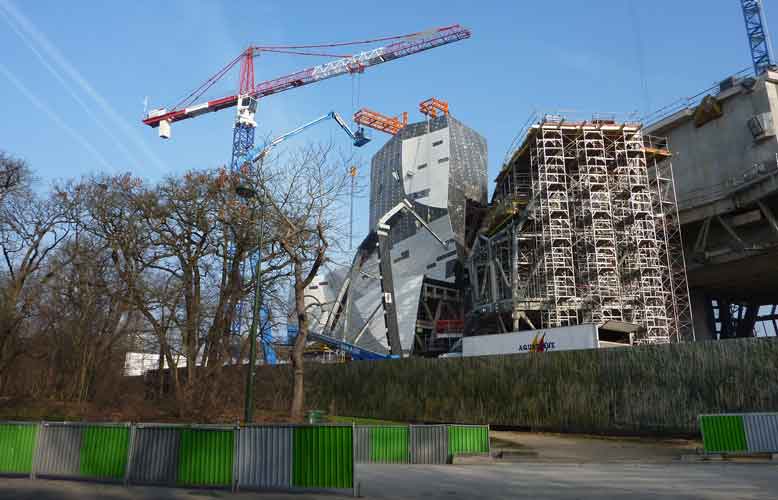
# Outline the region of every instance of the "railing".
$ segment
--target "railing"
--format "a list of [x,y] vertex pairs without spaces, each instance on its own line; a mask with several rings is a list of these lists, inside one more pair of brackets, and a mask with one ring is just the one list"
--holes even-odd
[[192,486],[229,489],[319,490],[354,491],[354,427],[350,425],[259,425],[241,426],[55,422],[26,423],[9,422],[0,424],[0,474],[101,481],[127,484],[145,484],[188,487]]
[[489,426],[483,425],[412,425],[408,426],[355,426],[355,463],[450,464],[454,457],[459,455],[490,454],[489,433]]
[[735,454],[778,453],[778,413],[738,413],[730,414],[699,415],[699,424],[703,439],[704,453]]

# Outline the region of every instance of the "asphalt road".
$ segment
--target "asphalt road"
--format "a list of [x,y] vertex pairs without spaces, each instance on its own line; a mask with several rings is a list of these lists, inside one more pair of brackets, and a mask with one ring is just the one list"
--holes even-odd
[[[603,500],[616,499],[642,500],[655,499],[712,499],[721,500],[778,498],[778,466],[769,464],[707,463],[687,463],[676,462],[665,464],[623,464],[501,463],[489,465],[458,465],[436,466],[402,465],[361,465],[356,468],[362,498],[382,499],[471,499],[478,498],[501,499],[552,499],[556,500],[591,499]],[[267,500],[274,499],[296,499],[301,500],[350,498],[331,494],[310,494],[244,493],[234,494],[224,491],[138,487],[125,488],[121,486],[70,481],[56,481],[1,478],[0,483],[0,499],[45,500],[61,499],[70,500],[180,499],[201,500],[210,498]]]

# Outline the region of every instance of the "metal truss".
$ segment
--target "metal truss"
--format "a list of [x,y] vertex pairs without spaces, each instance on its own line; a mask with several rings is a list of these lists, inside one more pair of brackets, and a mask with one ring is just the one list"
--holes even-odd
[[544,312],[544,325],[551,327],[573,325],[578,323],[578,301],[573,254],[573,230],[571,221],[565,144],[563,131],[557,127],[547,127],[541,124],[533,149],[534,153],[531,157],[531,167],[537,174],[539,220],[541,224],[541,238],[542,264],[546,298],[549,306]]
[[686,263],[674,181],[673,169],[669,147],[666,138],[649,136],[643,136],[653,194],[657,236],[660,241],[660,254],[663,264],[663,278],[668,296],[666,303],[666,311],[669,322],[668,327],[671,341],[695,341],[694,324],[686,271]]
[[669,151],[665,142],[658,144],[655,138],[643,138],[639,124],[618,123],[604,118],[572,123],[560,117],[548,115],[530,128],[523,144],[501,172],[493,203],[504,207],[507,202],[523,208],[496,232],[479,236],[469,259],[473,304],[480,314],[504,315],[507,289],[511,289],[513,329],[519,328],[519,319],[542,328],[590,322],[601,324],[611,320],[637,323],[641,328],[635,340],[642,343],[665,343],[694,339],[684,256]]
[[644,330],[639,341],[647,343],[666,343],[670,341],[666,305],[667,295],[663,278],[662,261],[660,257],[660,242],[657,236],[654,215],[653,199],[648,176],[646,159],[641,131],[637,128],[630,130],[623,128],[620,134],[613,136],[614,166],[611,177],[615,188],[612,199],[617,228],[616,232],[620,261],[620,272],[622,279],[623,300],[631,313],[627,320],[642,326]]

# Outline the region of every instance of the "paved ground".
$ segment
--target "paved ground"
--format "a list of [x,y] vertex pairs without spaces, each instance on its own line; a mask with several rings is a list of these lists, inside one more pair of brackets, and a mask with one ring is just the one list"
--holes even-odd
[[[362,498],[438,500],[483,498],[496,499],[547,499],[562,500],[585,499],[607,500],[690,499],[728,500],[743,499],[778,499],[778,465],[729,463],[684,463],[679,461],[680,455],[693,452],[698,443],[685,441],[662,441],[639,439],[605,439],[575,436],[517,433],[493,433],[493,449],[504,449],[512,461],[485,465],[420,466],[416,465],[357,465],[357,477]],[[130,499],[203,500],[210,498],[271,500],[275,499],[320,500],[344,499],[349,497],[328,494],[312,495],[239,493],[234,495],[225,491],[131,487],[70,481],[56,481],[0,478],[0,499],[45,500],[126,500]]]
[[[731,463],[626,465],[612,464],[547,464],[501,463],[496,465],[444,466],[372,465],[358,467],[361,494],[363,498],[437,500],[486,498],[500,500],[523,498],[564,500],[585,499],[609,500],[614,499],[644,500],[665,499],[755,500],[778,498],[778,466],[765,464],[735,464]],[[205,500],[209,498],[269,500],[273,499],[324,500],[344,499],[349,497],[334,495],[305,495],[241,493],[234,495],[225,491],[129,487],[66,481],[53,481],[18,479],[0,479],[0,499],[43,500],[126,500],[130,499]]]

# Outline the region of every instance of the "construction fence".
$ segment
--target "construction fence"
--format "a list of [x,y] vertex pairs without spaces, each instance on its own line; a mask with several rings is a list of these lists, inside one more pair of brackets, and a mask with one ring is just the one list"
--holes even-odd
[[762,453],[778,453],[778,413],[731,413],[729,414],[718,414],[700,415],[699,423],[703,439],[703,444],[705,453],[744,455]]
[[50,478],[91,480],[129,484],[221,488],[234,490],[350,490],[354,489],[353,425],[267,425],[245,426],[138,424],[47,422],[36,423],[0,422],[0,474]]
[[425,425],[395,426],[360,426],[355,426],[355,463],[447,464],[451,462],[455,455],[490,454],[489,435],[489,427],[485,425]]
[[222,488],[233,490],[355,490],[355,463],[388,463],[441,464],[450,463],[454,455],[489,454],[489,426],[457,425],[366,426],[340,425],[258,425],[242,426],[61,422],[0,422],[0,475],[86,480],[145,485]]

